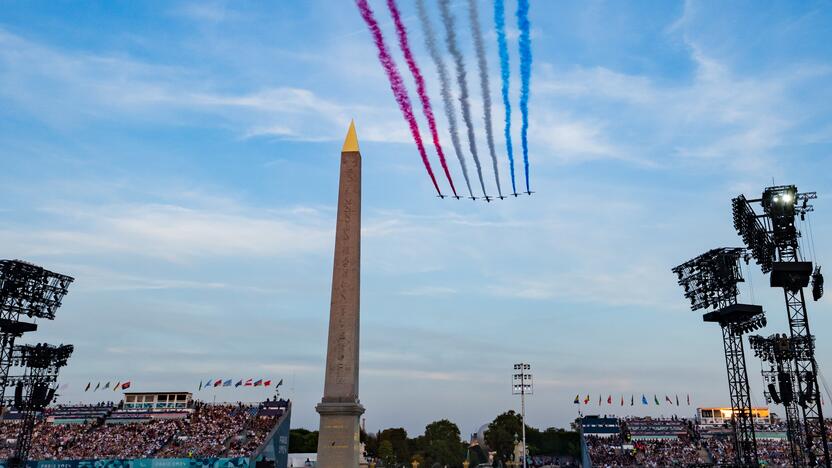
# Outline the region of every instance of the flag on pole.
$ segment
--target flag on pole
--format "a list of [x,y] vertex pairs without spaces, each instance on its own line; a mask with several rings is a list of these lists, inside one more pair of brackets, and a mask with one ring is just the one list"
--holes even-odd
[[620,402],[621,406],[624,406],[624,398],[622,394]]
[[666,395],[665,397],[665,401],[672,405],[673,403],[671,399]]
[[660,404],[657,398],[657,395],[654,394],[654,401],[656,405],[660,405]]
[[256,386],[261,386],[263,382],[262,379],[258,379],[258,380],[254,382],[253,386],[258,387]]
[[643,393],[641,401],[643,405],[648,405],[648,400],[647,400],[645,395]]
[[243,382],[242,379],[240,380],[235,384],[235,388],[241,386],[242,386]]
[[131,382],[129,381],[125,381],[127,382],[122,383],[121,388],[122,390],[126,390],[126,389],[130,388],[131,384]]
[[198,391],[201,391],[203,386],[203,384],[201,380],[200,379]]
[[687,394],[687,405],[690,406],[690,396],[691,395]]
[[218,386],[222,385],[222,379],[218,379],[214,382],[213,386],[215,387],[219,387]]
[[576,394],[576,396],[573,403],[576,404],[580,404],[579,395],[580,394]]
[[109,389],[110,387],[110,382],[108,381],[103,388],[104,389]]
[[94,392],[98,390],[99,389],[101,384],[99,383],[101,382],[98,382],[94,390]]
[[271,380],[265,380],[263,383],[263,384],[265,387],[269,387],[271,384]]
[[588,393],[586,397],[584,400],[584,404],[587,405],[589,403],[590,399],[590,395]]
[[680,404],[678,395],[679,394],[675,395],[676,401],[676,405],[679,406],[680,406]]
[[117,382],[113,387],[113,391],[115,392],[120,386],[120,382]]
[[222,385],[224,386],[222,387],[230,387],[232,385],[232,381],[231,379],[227,379]]
[[608,404],[611,405],[612,405],[612,399],[611,395],[609,395],[607,401]]
[[91,386],[91,382],[88,382],[87,386],[86,386],[84,391],[87,392],[90,388]]
[[600,407],[602,404],[602,397],[599,393],[599,397],[598,404]]
[[634,406],[634,395],[631,394],[631,401],[630,405],[633,406]]
[[244,386],[253,386],[253,380],[254,379],[250,378],[245,381]]
[[280,387],[283,383],[283,379],[281,377],[281,380],[276,384],[275,388],[276,388]]

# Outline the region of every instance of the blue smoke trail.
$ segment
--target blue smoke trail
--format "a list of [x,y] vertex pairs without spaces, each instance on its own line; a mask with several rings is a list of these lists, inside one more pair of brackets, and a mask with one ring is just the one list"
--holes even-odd
[[505,111],[505,126],[504,131],[507,153],[509,159],[512,188],[513,193],[516,193],[515,173],[513,149],[511,134],[511,104],[509,98],[509,84],[510,76],[509,57],[506,39],[505,28],[505,15],[504,0],[495,0],[494,7],[494,18],[497,35],[502,83],[502,95]]
[[522,119],[521,138],[524,163],[526,191],[530,193],[529,174],[528,149],[527,133],[528,131],[528,111],[529,87],[532,58],[530,35],[530,23],[528,18],[529,4],[529,0],[518,0],[517,16],[518,26],[520,30],[519,44],[521,83],[520,108]]

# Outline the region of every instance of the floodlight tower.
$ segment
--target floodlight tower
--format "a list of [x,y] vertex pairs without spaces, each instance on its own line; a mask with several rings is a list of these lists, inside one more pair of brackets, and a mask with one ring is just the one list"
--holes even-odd
[[8,380],[9,371],[15,340],[25,333],[37,330],[37,324],[20,320],[22,316],[52,320],[63,299],[73,278],[52,272],[38,266],[18,260],[0,260],[0,401],[4,398]]
[[800,423],[800,414],[794,397],[793,366],[794,354],[793,350],[801,347],[795,347],[791,338],[785,335],[775,334],[767,338],[757,335],[749,336],[749,343],[756,356],[768,364],[768,369],[763,368],[762,375],[767,388],[764,393],[767,403],[783,404],[785,411],[787,426],[787,434],[790,446],[790,456],[792,466],[804,466],[805,460],[802,430]]
[[521,397],[522,438],[523,445],[523,449],[522,453],[523,457],[522,467],[526,468],[527,462],[525,410],[525,396],[533,394],[533,377],[530,371],[530,364],[526,363],[518,363],[513,366],[515,372],[512,377],[512,393]]
[[[812,262],[802,260],[798,241],[801,235],[795,225],[795,218],[798,214],[803,219],[813,208],[809,201],[818,197],[815,192],[799,193],[794,185],[767,187],[759,199],[748,200],[743,194],[732,200],[734,223],[735,228],[751,251],[764,273],[770,273],[770,287],[783,288],[792,343],[794,367],[792,379],[796,396],[802,412],[802,433],[807,463],[812,467],[820,463],[827,467],[832,466],[820,398],[817,367],[814,354],[814,338],[811,334],[803,289],[808,286],[813,273]],[[760,203],[764,214],[756,215],[751,203]],[[820,276],[819,270],[815,270],[815,275]]]
[[74,349],[72,345],[64,345],[54,346],[43,343],[35,345],[19,345],[14,347],[10,356],[13,363],[17,366],[24,368],[23,375],[9,377],[15,384],[14,398],[2,403],[12,403],[23,416],[22,423],[17,436],[14,456],[8,460],[10,468],[14,468],[26,466],[30,448],[35,419],[38,413],[42,412],[54,397],[59,369],[65,366]]
[[766,319],[761,306],[737,303],[738,289],[737,284],[743,281],[740,265],[740,259],[749,259],[744,248],[717,248],[709,251],[672,269],[678,277],[678,282],[685,290],[684,296],[691,301],[691,310],[714,309],[703,315],[703,321],[718,323],[722,330],[732,412],[732,424],[735,462],[736,466],[755,467],[759,465],[748,380],[742,335],[766,326]]

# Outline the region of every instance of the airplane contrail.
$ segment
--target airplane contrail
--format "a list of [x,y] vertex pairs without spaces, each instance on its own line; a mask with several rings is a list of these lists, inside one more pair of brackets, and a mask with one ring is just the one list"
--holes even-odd
[[485,49],[479,18],[477,0],[468,0],[468,11],[477,59],[483,104],[483,117],[486,134],[486,139],[491,159],[497,188],[499,197],[502,197],[501,186],[499,176],[498,166],[493,137],[492,118],[492,108],[488,70]]
[[454,60],[457,81],[460,88],[460,100],[462,111],[463,119],[466,125],[470,152],[472,153],[484,197],[488,197],[483,180],[481,164],[478,155],[470,109],[469,96],[466,80],[466,73],[463,56],[457,45],[453,13],[450,10],[450,0],[439,0],[440,11],[445,31],[445,38],[448,49]]
[[387,47],[381,31],[367,0],[356,0],[357,6],[373,37],[374,42],[378,50],[378,57],[388,77],[395,98],[405,119],[408,124],[413,138],[426,169],[438,194],[442,196],[426,153],[418,126],[414,116],[411,103],[401,76]]
[[449,129],[452,145],[459,161],[469,194],[469,196],[473,197],[467,166],[463,153],[460,142],[456,116],[456,109],[453,103],[451,92],[451,86],[447,67],[437,46],[435,33],[430,21],[425,4],[425,0],[417,0],[416,5],[424,36],[426,46],[438,72],[440,84],[441,96],[443,101],[445,113],[449,125]]
[[521,138],[524,164],[526,191],[530,193],[528,150],[528,142],[527,138],[528,128],[528,106],[532,57],[530,35],[530,23],[528,18],[529,4],[529,0],[518,0],[517,17],[520,31],[519,44],[521,81],[520,108],[522,117]]
[[440,143],[435,120],[429,97],[425,87],[424,79],[414,57],[410,47],[406,28],[402,20],[399,8],[396,4],[395,0],[387,0],[388,8],[394,21],[400,47],[416,84],[417,94],[421,102],[424,114],[427,120],[433,143],[441,164],[454,196],[458,198],[457,194],[446,160],[443,149]]
[[510,173],[513,193],[517,193],[516,189],[514,159],[513,148],[511,134],[511,103],[509,97],[509,86],[510,76],[509,57],[505,29],[505,9],[504,0],[495,0],[494,5],[494,19],[498,45],[501,75],[501,88],[502,98],[505,110],[505,119],[504,134],[509,162]]

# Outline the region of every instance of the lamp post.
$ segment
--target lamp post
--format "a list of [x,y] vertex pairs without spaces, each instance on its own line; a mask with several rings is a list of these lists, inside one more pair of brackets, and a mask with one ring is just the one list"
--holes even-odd
[[521,362],[514,365],[514,372],[512,380],[512,393],[521,397],[522,440],[523,445],[522,450],[522,464],[523,468],[527,468],[525,418],[525,396],[533,394],[533,379],[530,370],[530,364]]

